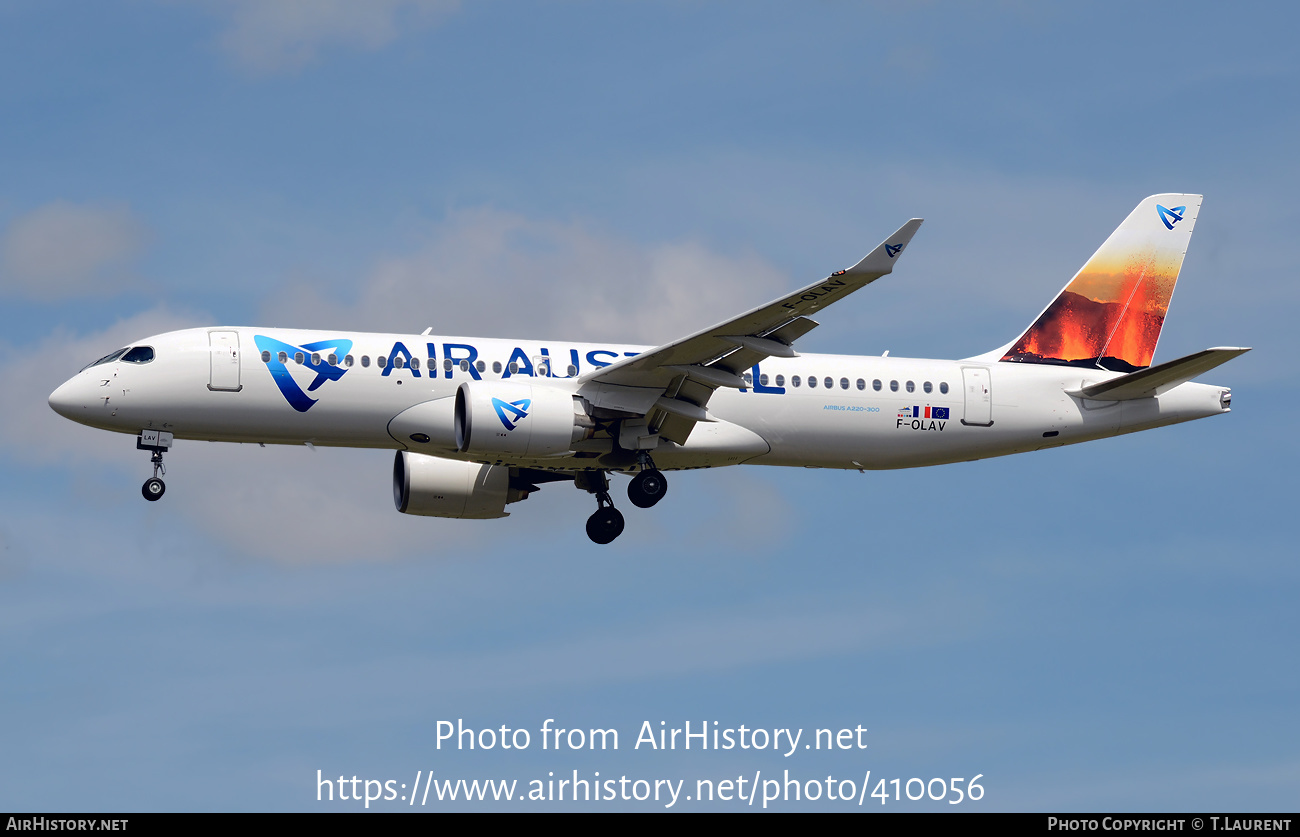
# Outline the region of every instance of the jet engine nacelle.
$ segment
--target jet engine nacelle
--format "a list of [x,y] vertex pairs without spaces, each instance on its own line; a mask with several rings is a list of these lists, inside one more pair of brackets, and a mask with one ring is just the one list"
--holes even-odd
[[457,391],[454,421],[457,449],[462,453],[495,457],[512,456],[528,458],[567,454],[578,440],[590,437],[595,424],[585,411],[580,398],[559,388],[520,383],[495,381],[463,382]]
[[460,461],[399,450],[394,461],[393,481],[394,501],[399,512],[414,515],[469,519],[489,519],[509,516],[503,509],[507,503],[523,499],[527,494],[510,488],[510,468]]

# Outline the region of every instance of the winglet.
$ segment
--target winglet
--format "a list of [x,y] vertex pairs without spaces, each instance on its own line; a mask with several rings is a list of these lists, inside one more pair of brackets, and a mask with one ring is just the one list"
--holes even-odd
[[869,274],[880,276],[890,273],[898,257],[908,244],[923,222],[921,218],[913,218],[907,222],[854,266],[844,272],[848,274]]

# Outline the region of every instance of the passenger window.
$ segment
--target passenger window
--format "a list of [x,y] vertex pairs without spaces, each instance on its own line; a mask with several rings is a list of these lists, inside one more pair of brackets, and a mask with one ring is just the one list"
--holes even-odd
[[742,375],[743,381],[748,385],[752,386],[752,373],[747,372]]
[[492,367],[493,373],[498,374],[502,373],[502,364],[498,361],[493,361]]
[[344,366],[349,368],[353,366],[354,362],[353,356],[349,354],[344,357]]
[[566,369],[566,374],[570,377],[576,377],[578,370],[576,366],[569,364]]
[[330,353],[327,358],[327,363],[331,366],[338,366],[338,356],[334,353]]
[[410,362],[410,368],[417,370],[420,368],[420,361],[418,357],[413,357]]
[[792,386],[796,388],[800,387],[801,383],[801,377],[797,375],[794,375],[791,380]]
[[783,375],[779,374],[775,378],[776,386],[781,387],[785,386],[785,379]]
[[509,366],[509,372],[513,375],[518,374],[519,370],[519,366],[515,363],[511,363]]
[[269,363],[270,361],[271,355],[269,351],[265,350],[261,352],[261,358],[264,363]]
[[873,390],[878,392],[882,390],[882,381],[879,379],[873,379],[872,386]]
[[915,385],[913,381],[910,380],[906,382],[906,390],[910,393],[915,391]]
[[376,360],[376,364],[378,368],[385,368],[387,364],[387,358],[384,356],[377,356]]
[[769,386],[769,376],[765,373],[760,374],[760,385],[765,386]]
[[311,356],[311,366],[320,366],[321,357],[318,352],[314,352]]
[[898,380],[890,380],[890,388],[891,392],[897,392],[899,388]]
[[813,376],[809,376],[808,381],[808,385],[811,389],[817,387],[817,378]]
[[304,353],[300,352],[296,352],[294,356],[295,362],[300,365],[304,363]]
[[949,385],[945,382],[941,382],[939,387],[942,394],[947,394],[949,390]]
[[[484,361],[480,360],[476,363],[477,370],[481,373],[485,371],[486,365]],[[498,372],[499,370],[499,364],[498,366]]]
[[866,387],[866,383],[864,379],[858,378],[856,382],[857,389],[860,391],[864,391]]
[[278,353],[278,361],[282,364],[286,363],[288,359],[286,352],[282,351]]
[[467,372],[469,369],[469,360],[461,360],[459,363],[459,367],[460,371]]
[[444,371],[451,371],[453,367],[453,362],[451,358],[445,358],[443,364]]
[[931,393],[933,388],[931,382],[927,381],[923,384],[924,393]]
[[370,360],[369,356],[363,355],[361,358],[361,366],[364,368],[368,368],[370,365]]
[[404,368],[405,364],[404,358],[400,355],[394,355],[391,359],[392,366],[397,369]]
[[849,379],[845,378],[840,378],[840,387],[845,390],[849,389]]

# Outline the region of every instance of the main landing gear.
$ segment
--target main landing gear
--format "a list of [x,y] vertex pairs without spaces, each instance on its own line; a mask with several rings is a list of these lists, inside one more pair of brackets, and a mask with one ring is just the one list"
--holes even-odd
[[641,468],[640,472],[633,477],[628,487],[628,495],[631,502],[639,508],[649,508],[655,505],[665,496],[667,488],[667,481],[662,472],[657,469],[647,452],[641,451],[638,455],[638,462]]
[[163,463],[163,453],[170,448],[173,438],[173,434],[169,432],[152,430],[143,430],[137,438],[137,449],[152,451],[151,460],[153,467],[153,477],[145,481],[142,487],[142,494],[145,499],[151,501],[156,501],[162,497],[165,491],[165,484],[159,475],[165,475],[165,467]]
[[[609,491],[609,480],[605,471],[584,471],[575,476],[575,485],[595,495],[599,507],[587,520],[586,529],[589,539],[598,544],[608,544],[617,538],[624,530],[625,522],[623,514],[614,507]],[[660,501],[666,493],[667,483],[666,477],[656,468],[648,455],[642,453],[638,458],[642,469],[632,480],[628,488],[628,496],[632,503],[640,508],[650,508]]]
[[598,509],[587,520],[586,529],[589,539],[598,544],[609,544],[623,532],[625,524],[624,517],[614,506],[609,493],[608,477],[604,471],[588,471],[579,473],[575,478],[576,486],[596,495]]
[[590,516],[586,524],[586,531],[590,539],[597,544],[608,544],[618,537],[623,531],[625,526],[624,516],[613,505],[607,492],[603,492],[597,495],[598,503],[598,510]]

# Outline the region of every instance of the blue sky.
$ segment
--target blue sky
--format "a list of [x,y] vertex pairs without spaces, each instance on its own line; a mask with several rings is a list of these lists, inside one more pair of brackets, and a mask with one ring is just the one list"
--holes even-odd
[[[1297,73],[1291,8],[1265,3],[1227,16],[1216,5],[521,3],[248,1],[45,4],[20,0],[0,6],[0,343],[4,349],[0,484],[0,808],[42,810],[345,810],[360,803],[316,803],[316,773],[410,782],[419,769],[447,778],[528,780],[576,770],[633,778],[718,779],[744,774],[891,778],[984,777],[984,810],[1293,810],[1300,799],[1295,548],[1290,527],[1297,491],[1295,326]],[[1082,446],[917,471],[867,473],[747,468],[677,475],[669,496],[606,549],[585,540],[586,495],[553,485],[497,522],[408,519],[392,510],[388,453],[179,443],[169,458],[168,496],[156,505],[138,497],[148,462],[129,440],[70,424],[47,409],[46,395],[88,361],[145,334],[215,323],[664,342],[852,263],[909,216],[928,219],[898,272],[836,307],[800,346],[807,351],[941,357],[973,356],[1013,339],[1143,196],[1171,190],[1206,195],[1156,360],[1222,344],[1256,349],[1206,378],[1234,388],[1232,415]],[[869,728],[867,751],[845,753],[651,752],[631,748],[643,721],[686,722],[734,727]],[[532,729],[528,751],[449,752],[435,747],[438,720]],[[618,728],[619,752],[558,754],[536,746],[545,719],[557,726]],[[885,810],[957,806],[892,800]]]

